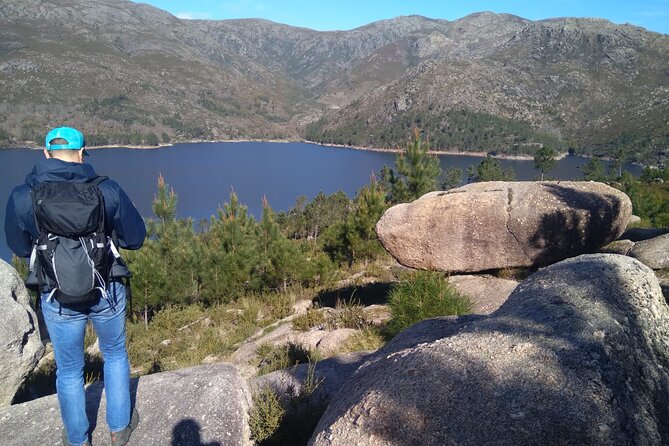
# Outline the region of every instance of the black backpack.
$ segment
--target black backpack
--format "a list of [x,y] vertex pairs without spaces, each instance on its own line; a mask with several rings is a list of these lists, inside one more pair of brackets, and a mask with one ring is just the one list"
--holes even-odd
[[105,210],[103,197],[98,185],[108,177],[100,176],[83,183],[61,182],[45,182],[37,184],[32,190],[32,196],[35,221],[39,235],[34,244],[30,262],[30,270],[36,274],[40,292],[45,288],[52,290],[52,297],[62,304],[69,305],[95,301],[106,294],[106,288],[112,264],[117,251],[105,230]]

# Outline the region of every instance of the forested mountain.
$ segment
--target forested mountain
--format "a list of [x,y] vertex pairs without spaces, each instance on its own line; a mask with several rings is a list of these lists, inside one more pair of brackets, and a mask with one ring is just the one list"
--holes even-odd
[[324,142],[389,147],[404,143],[412,126],[419,126],[436,148],[468,151],[531,152],[544,143],[560,149],[609,154],[622,149],[635,159],[655,160],[669,154],[669,37],[630,25],[616,25],[604,20],[569,18],[533,21],[505,14],[479,13],[452,22],[412,16],[373,23],[350,31],[321,32],[258,20],[182,20],[151,6],[120,0],[0,0],[0,145],[20,146],[40,141],[46,127],[66,122],[82,128],[90,136],[89,143],[155,143],[168,140],[259,138],[304,138]]

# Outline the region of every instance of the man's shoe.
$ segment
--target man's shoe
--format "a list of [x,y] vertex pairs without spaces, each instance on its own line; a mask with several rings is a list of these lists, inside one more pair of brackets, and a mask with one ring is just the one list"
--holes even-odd
[[134,430],[137,426],[139,422],[139,415],[136,409],[137,408],[133,408],[130,423],[127,427],[120,431],[111,433],[111,442],[112,446],[124,446],[128,444],[131,435]]
[[[62,429],[62,437],[61,435],[62,445],[65,446],[71,446],[71,444],[69,441],[66,428],[64,426]],[[90,446],[90,443],[87,439],[86,442],[85,441],[84,446]]]

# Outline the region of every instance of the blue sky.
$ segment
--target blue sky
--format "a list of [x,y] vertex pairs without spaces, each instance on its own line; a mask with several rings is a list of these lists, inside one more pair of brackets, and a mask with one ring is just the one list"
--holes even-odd
[[287,0],[283,1],[261,0],[142,0],[141,3],[147,3],[165,10],[181,18],[221,19],[242,18],[263,18],[277,22],[320,30],[347,30],[375,21],[403,15],[417,14],[433,18],[453,20],[474,12],[489,11],[509,13],[533,20],[556,17],[592,17],[605,18],[615,23],[630,23],[641,26],[653,31],[669,34],[669,0],[472,0],[333,0],[327,1]]

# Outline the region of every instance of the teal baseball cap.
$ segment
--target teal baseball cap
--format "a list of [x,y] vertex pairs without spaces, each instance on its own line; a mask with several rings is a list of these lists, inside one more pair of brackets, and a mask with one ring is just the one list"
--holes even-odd
[[[60,127],[52,129],[46,136],[45,141],[46,149],[50,151],[53,150],[79,150],[85,147],[85,142],[84,135],[79,130],[68,127]],[[68,144],[51,144],[51,141],[56,139],[64,139]],[[86,155],[88,154],[84,151]]]

